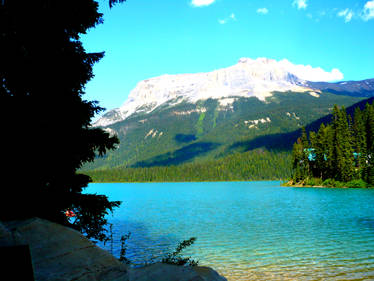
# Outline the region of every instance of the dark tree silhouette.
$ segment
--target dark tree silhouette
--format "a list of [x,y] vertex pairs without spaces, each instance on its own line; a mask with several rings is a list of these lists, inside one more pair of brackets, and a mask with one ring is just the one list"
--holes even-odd
[[[36,0],[0,0],[0,76],[1,158],[2,162],[0,220],[10,220],[36,216],[74,227],[90,237],[97,239],[104,239],[105,215],[115,207],[119,206],[120,202],[110,202],[106,196],[81,193],[91,179],[87,176],[78,174],[77,170],[87,161],[93,161],[97,154],[103,156],[108,149],[114,149],[119,140],[102,130],[90,126],[91,118],[102,109],[96,101],[87,101],[83,99],[85,84],[93,77],[92,66],[103,57],[104,53],[87,53],[80,42],[80,34],[102,22],[102,15],[98,11],[98,2],[91,0]],[[72,224],[64,213],[68,208],[76,214]],[[109,0],[111,6],[124,0]]]
[[[317,133],[310,131],[310,146],[308,143],[308,139],[304,130],[301,138],[294,144],[294,148],[292,152],[293,164],[293,181],[298,182],[308,180],[311,178],[320,178],[322,184],[322,180],[329,180],[330,183],[336,181],[344,182],[353,187],[360,187],[370,185],[374,185],[374,167],[373,163],[374,149],[373,145],[374,125],[374,104],[367,103],[363,111],[358,107],[348,115],[343,105],[340,110],[336,104],[333,109],[331,123],[326,125],[322,123]],[[312,168],[307,172],[303,172],[306,166]],[[354,113],[354,118],[350,115]]]
[[112,8],[115,4],[120,3],[126,2],[126,0],[110,0],[109,3],[110,8]]

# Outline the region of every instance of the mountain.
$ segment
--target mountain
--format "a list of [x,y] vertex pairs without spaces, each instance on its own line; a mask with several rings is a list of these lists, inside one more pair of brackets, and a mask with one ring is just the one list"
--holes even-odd
[[373,92],[374,90],[374,79],[366,79],[368,80],[356,81],[349,81],[333,83],[321,82],[308,82],[307,85],[311,88],[326,91],[337,94],[343,95],[363,97],[370,97],[374,96]]
[[235,100],[230,97],[256,97],[260,100],[263,101],[275,91],[281,92],[292,91],[297,92],[314,91],[306,85],[306,81],[299,78],[291,71],[292,64],[285,60],[279,62],[265,58],[261,58],[254,60],[247,58],[242,58],[236,65],[206,73],[171,75],[164,75],[142,81],[131,92],[127,100],[120,108],[110,111],[95,123],[95,126],[106,126],[125,119],[135,114],[144,113],[149,113],[163,105],[168,105],[173,106],[184,101],[195,103],[198,101],[210,99],[217,99],[222,107],[229,106]]
[[334,104],[348,106],[374,95],[374,80],[352,81],[333,83],[306,80],[310,71],[321,73],[321,69],[314,70],[307,67],[296,66],[286,60],[279,61],[263,58],[255,59],[242,58],[236,65],[206,73],[170,75],[164,75],[139,82],[122,106],[108,112],[93,125],[102,127],[109,132],[118,135],[121,142],[118,149],[86,166],[85,169],[120,167],[118,166],[138,167],[165,166],[220,158],[235,152],[242,152],[261,147],[268,147],[279,150],[288,150],[292,144],[287,138],[281,139],[278,136],[292,132],[320,118],[329,114]]

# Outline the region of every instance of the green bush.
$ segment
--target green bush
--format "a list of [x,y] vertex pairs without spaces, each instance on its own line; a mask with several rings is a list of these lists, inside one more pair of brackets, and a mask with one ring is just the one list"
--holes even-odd
[[322,185],[322,179],[318,178],[309,178],[305,180],[305,184],[307,185],[314,186],[318,186]]
[[335,187],[340,188],[347,187],[347,183],[334,180],[335,179],[327,179],[321,183],[323,184],[321,185],[328,187]]
[[353,188],[365,188],[369,187],[368,183],[367,183],[361,179],[354,180],[347,182],[343,182],[337,181],[333,179],[327,179],[321,183],[323,184],[321,185],[328,187],[336,187],[340,188],[344,187]]
[[338,181],[335,181],[335,187],[341,188],[346,187],[347,187],[347,183]]
[[364,181],[361,179],[357,179],[359,180],[353,180],[346,183],[346,186],[352,188],[364,188],[368,187],[368,184]]
[[327,179],[321,183],[323,184],[321,185],[328,187],[334,187],[335,185],[335,180],[333,179]]

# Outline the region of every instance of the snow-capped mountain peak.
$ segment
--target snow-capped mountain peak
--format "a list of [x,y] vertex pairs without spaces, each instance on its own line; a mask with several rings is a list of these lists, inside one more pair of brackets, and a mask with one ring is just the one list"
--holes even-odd
[[167,102],[172,103],[178,103],[184,101],[188,101],[194,103],[199,100],[214,99],[221,99],[231,97],[255,97],[263,101],[275,91],[280,92],[292,91],[296,92],[315,91],[308,87],[305,73],[322,72],[326,73],[320,68],[315,69],[310,66],[295,65],[287,60],[276,61],[276,60],[265,58],[252,59],[248,58],[241,58],[236,65],[212,71],[213,72],[190,74],[164,75],[141,81],[137,85],[130,93],[128,98],[122,106],[107,113],[93,125],[98,126],[106,126],[125,119],[135,113],[144,112],[150,112]]

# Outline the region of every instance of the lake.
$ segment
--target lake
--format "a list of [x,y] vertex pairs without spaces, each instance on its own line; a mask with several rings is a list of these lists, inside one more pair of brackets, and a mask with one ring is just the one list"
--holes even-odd
[[[179,242],[194,236],[197,241],[183,253],[199,261],[201,265],[211,266],[230,280],[374,280],[374,189],[295,188],[281,187],[279,182],[271,182],[236,182],[168,183],[90,184],[85,192],[104,194],[111,200],[121,200],[123,205],[107,218],[113,225],[113,254],[119,256],[121,235],[131,232],[131,236],[127,243],[127,257],[136,265],[156,260],[175,249]],[[103,248],[110,250],[112,244],[108,243]]]

